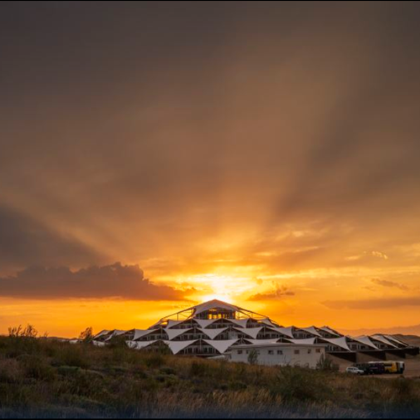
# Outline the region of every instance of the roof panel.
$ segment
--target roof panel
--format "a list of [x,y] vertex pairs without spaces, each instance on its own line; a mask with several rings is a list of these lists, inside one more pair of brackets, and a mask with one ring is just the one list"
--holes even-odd
[[233,339],[231,340],[202,340],[204,341],[208,344],[215,348],[219,353],[223,354],[233,345],[238,341],[240,340],[236,339]]

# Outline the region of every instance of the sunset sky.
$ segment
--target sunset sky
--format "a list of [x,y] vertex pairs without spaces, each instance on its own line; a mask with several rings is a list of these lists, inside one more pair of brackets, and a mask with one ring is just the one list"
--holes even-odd
[[267,315],[283,325],[326,325],[343,330],[382,329],[420,325],[420,4],[413,2],[331,3],[199,2],[2,2],[0,6],[0,335],[10,326],[31,323],[42,333],[75,337],[83,328],[146,328],[162,317],[207,299],[218,298]]

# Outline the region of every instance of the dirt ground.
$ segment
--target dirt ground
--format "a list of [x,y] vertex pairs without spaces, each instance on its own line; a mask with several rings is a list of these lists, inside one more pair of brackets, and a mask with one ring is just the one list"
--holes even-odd
[[[411,378],[420,378],[420,358],[419,356],[415,358],[410,358],[404,359],[405,364],[406,368],[404,373],[404,377]],[[345,372],[346,368],[352,365],[353,363],[334,357],[334,363],[337,363],[340,367],[340,372]],[[392,374],[394,375],[379,375],[375,377],[386,379],[395,378],[402,375]]]

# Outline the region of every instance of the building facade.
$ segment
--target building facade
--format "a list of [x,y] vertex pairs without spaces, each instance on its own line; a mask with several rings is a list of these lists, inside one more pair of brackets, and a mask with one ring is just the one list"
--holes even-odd
[[94,344],[100,346],[106,345],[117,339],[126,341],[128,346],[134,349],[149,351],[166,348],[173,354],[203,357],[211,357],[223,355],[238,346],[243,346],[281,344],[291,344],[299,346],[311,346],[315,348],[319,345],[324,346],[326,353],[338,357],[352,361],[357,361],[359,355],[366,355],[370,357],[384,360],[388,358],[404,358],[408,355],[415,355],[419,353],[419,349],[403,342],[392,336],[380,335],[353,337],[346,336],[329,327],[308,327],[284,326],[263,315],[218,300],[214,300],[184,310],[164,318],[145,330],[135,329],[126,331],[120,330],[104,330],[94,337]]
[[325,350],[326,346],[321,344],[310,345],[306,345],[282,343],[268,343],[266,344],[240,345],[233,346],[227,355],[232,362],[250,363],[250,358],[251,352],[255,352],[256,356],[256,364],[268,366],[296,366],[315,369],[326,355]]

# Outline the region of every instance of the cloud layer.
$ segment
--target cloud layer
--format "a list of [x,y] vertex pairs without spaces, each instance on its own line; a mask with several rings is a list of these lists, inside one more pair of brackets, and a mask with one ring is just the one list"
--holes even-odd
[[183,293],[167,286],[155,285],[145,278],[141,269],[136,265],[122,265],[117,263],[100,267],[94,266],[72,272],[68,267],[53,268],[37,267],[29,268],[19,272],[14,276],[0,278],[0,297],[8,297],[30,299],[57,299],[82,298],[87,299],[120,298],[130,300],[141,300],[145,301],[162,300],[179,300],[183,298]]

